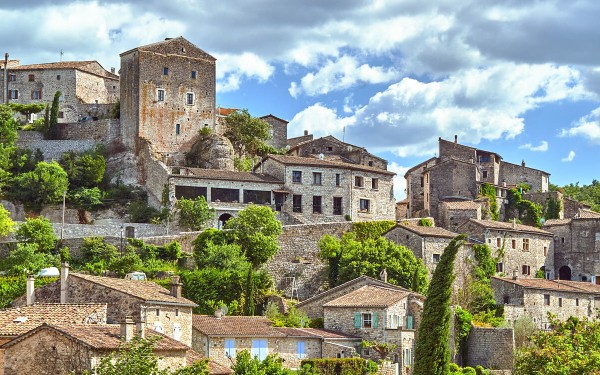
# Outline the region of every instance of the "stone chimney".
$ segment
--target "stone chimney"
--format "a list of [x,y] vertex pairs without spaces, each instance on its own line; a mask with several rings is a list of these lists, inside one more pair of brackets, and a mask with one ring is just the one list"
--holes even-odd
[[516,270],[513,270],[513,274],[512,278],[513,280],[517,280],[518,278],[518,270],[514,269]]
[[380,273],[380,278],[383,282],[387,283],[388,274],[387,273],[386,269],[384,268]]
[[456,135],[454,135],[454,143],[457,144],[458,142],[458,136]]
[[170,291],[171,296],[178,298],[181,298],[182,290],[182,285],[180,282],[180,277],[178,276],[171,276]]
[[505,179],[504,181],[503,179],[502,184],[503,187],[507,187],[507,184]]
[[110,70],[112,74],[115,74],[115,68],[113,67],[111,67]]
[[308,134],[308,130],[304,130],[304,136],[307,136]]
[[126,316],[124,321],[120,323],[120,335],[122,339],[127,342],[131,341],[131,339],[135,336],[136,326],[136,325],[133,320],[132,316]]
[[69,265],[67,262],[63,262],[61,265],[60,280],[60,302],[61,304],[65,304],[67,303],[68,295],[68,283],[69,269]]
[[521,167],[525,167],[526,165],[525,161],[524,160],[523,158],[521,165],[523,166]]
[[141,338],[145,338],[145,332],[146,326],[144,322],[140,321],[135,324],[136,326],[136,334]]
[[516,229],[516,218],[513,218],[512,223],[513,230],[514,229]]
[[223,312],[221,308],[220,307],[215,310],[214,315],[217,319],[221,319],[223,315]]
[[26,284],[26,302],[27,306],[32,306],[35,302],[35,287],[34,282],[35,280],[33,275],[30,273],[27,277]]

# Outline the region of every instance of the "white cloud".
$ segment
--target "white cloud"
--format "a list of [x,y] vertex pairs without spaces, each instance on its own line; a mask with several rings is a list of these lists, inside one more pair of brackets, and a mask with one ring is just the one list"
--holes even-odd
[[315,73],[308,73],[300,80],[300,84],[292,82],[289,89],[290,95],[295,98],[302,92],[309,96],[326,94],[332,91],[340,90],[349,88],[359,83],[363,83],[374,84],[388,82],[398,77],[398,72],[393,68],[373,67],[366,64],[359,65],[358,60],[351,56],[345,55],[335,61],[329,60]]
[[397,202],[398,201],[406,198],[406,181],[404,175],[410,167],[401,166],[395,162],[393,162],[388,165],[388,170],[397,174],[393,177],[394,191],[394,196]]
[[544,152],[548,150],[548,142],[546,141],[541,141],[540,145],[536,146],[534,146],[530,143],[524,144],[520,146],[519,145],[519,149],[526,149],[531,151]]
[[564,158],[561,159],[562,162],[570,162],[574,159],[576,155],[574,151],[572,150],[571,150],[568,155]]
[[314,134],[315,138],[332,134],[342,139],[342,134],[345,127],[351,125],[353,120],[351,117],[339,118],[335,110],[328,108],[318,102],[295,115],[288,125],[288,136],[292,137],[299,136],[306,130],[311,134]]
[[574,126],[568,129],[562,129],[560,136],[570,136],[572,137],[577,136],[585,138],[595,143],[600,143],[600,107],[594,110],[589,114],[579,119]]
[[243,79],[254,79],[260,82],[264,82],[270,78],[274,72],[275,68],[266,61],[255,54],[246,52],[238,55],[217,55],[219,63],[217,66],[217,92],[224,92],[238,90]]

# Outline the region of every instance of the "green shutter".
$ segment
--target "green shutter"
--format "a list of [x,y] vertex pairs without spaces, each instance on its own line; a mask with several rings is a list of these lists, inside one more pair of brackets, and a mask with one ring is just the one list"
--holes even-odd
[[413,329],[413,316],[408,315],[407,318],[407,329]]
[[354,322],[355,328],[361,328],[362,324],[361,319],[361,313],[356,312],[355,314],[354,312]]
[[373,328],[378,328],[378,315],[377,313],[373,313],[372,316],[372,322]]

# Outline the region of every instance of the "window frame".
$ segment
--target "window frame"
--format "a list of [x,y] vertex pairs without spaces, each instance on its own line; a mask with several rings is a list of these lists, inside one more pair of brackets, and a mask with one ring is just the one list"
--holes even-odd
[[292,212],[298,213],[302,213],[302,195],[298,194],[293,194],[292,197]]
[[377,178],[372,178],[371,181],[371,189],[374,190],[378,190],[379,188],[379,179]]
[[322,206],[322,196],[313,196],[313,214],[321,214],[323,213]]
[[28,82],[35,82],[35,74],[28,74]]
[[531,267],[528,265],[522,265],[522,275],[527,275],[527,276],[531,275]]
[[292,170],[292,183],[296,183],[301,184],[302,182],[302,171],[294,170]]
[[8,99],[17,100],[19,99],[19,90],[17,89],[9,89],[8,92],[9,92],[8,97]]
[[161,88],[157,88],[157,102],[164,102],[165,100],[165,89]]
[[545,306],[549,306],[551,305],[550,294],[544,294],[543,296],[544,300],[544,304]]
[[170,75],[169,74],[169,68],[167,67],[163,67],[163,74],[161,75],[166,76]]
[[361,324],[362,328],[373,328],[373,317],[372,313],[361,313]]
[[336,173],[335,176],[335,186],[341,186],[341,175],[340,173]]
[[313,172],[313,185],[320,186],[322,185],[322,172]]
[[[268,355],[268,343],[267,339],[252,339],[251,352],[251,354],[252,358],[256,357],[261,361],[263,361]],[[264,348],[262,345],[264,342]],[[254,345],[257,344],[259,345]]]
[[369,199],[360,198],[359,201],[359,212],[364,212],[368,213],[371,212],[371,208],[370,201]]
[[354,187],[363,188],[364,186],[364,177],[360,176],[354,176]]
[[224,341],[224,346],[225,356],[229,358],[234,358],[236,357],[235,344],[235,339],[233,338],[226,338]]
[[523,246],[523,250],[524,252],[528,252],[530,251],[530,247],[529,238],[523,238],[522,241],[523,241],[522,246]]
[[[333,207],[332,209],[333,215],[342,215],[343,213],[343,198],[341,197],[333,197]],[[336,202],[339,202],[339,205],[336,204]]]
[[186,95],[186,102],[185,100],[186,105],[191,106],[193,106],[195,103],[195,94],[192,92],[187,92]]
[[193,80],[197,79],[197,72],[196,70],[192,70],[191,73],[191,79],[195,79]]
[[302,359],[306,358],[306,345],[305,341],[301,340],[298,340],[296,344],[296,358],[298,359]]

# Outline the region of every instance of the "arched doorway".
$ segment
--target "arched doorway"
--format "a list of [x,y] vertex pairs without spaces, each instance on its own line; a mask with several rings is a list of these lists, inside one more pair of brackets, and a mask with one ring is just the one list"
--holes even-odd
[[225,223],[234,216],[228,213],[224,213],[218,217],[218,228],[221,229],[223,228]]
[[562,266],[559,270],[559,279],[562,280],[571,280],[571,271],[570,267],[566,266]]

